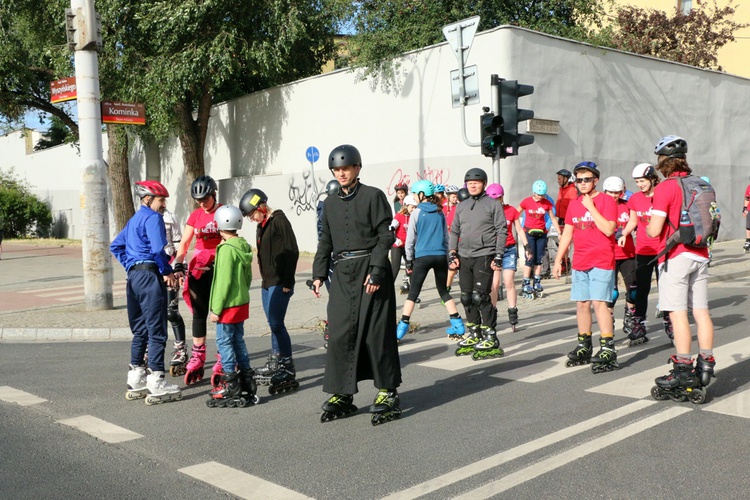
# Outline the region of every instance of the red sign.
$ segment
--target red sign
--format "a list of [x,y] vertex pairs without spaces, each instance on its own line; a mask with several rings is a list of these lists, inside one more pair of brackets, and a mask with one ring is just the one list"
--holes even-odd
[[70,77],[68,78],[54,81],[50,83],[51,91],[51,104],[77,99],[76,77]]
[[146,125],[145,105],[140,103],[125,103],[121,102],[101,101],[101,107],[102,123],[119,124]]

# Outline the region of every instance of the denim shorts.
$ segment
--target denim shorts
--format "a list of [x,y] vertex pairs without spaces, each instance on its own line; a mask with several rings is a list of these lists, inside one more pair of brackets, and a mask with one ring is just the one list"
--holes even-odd
[[614,288],[616,275],[615,270],[605,270],[596,268],[585,271],[572,270],[572,277],[571,300],[576,301],[588,301],[593,300],[607,302],[612,301],[612,293]]
[[510,270],[517,271],[518,251],[517,246],[513,245],[505,248],[502,259],[502,270]]

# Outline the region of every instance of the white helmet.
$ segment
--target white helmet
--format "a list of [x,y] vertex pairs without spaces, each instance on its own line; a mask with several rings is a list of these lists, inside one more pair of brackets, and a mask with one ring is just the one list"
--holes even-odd
[[620,192],[624,191],[624,183],[621,178],[612,176],[605,179],[603,186],[603,190],[609,192]]
[[403,205],[405,206],[410,205],[415,206],[419,205],[419,203],[414,196],[415,195],[409,194],[404,198]]
[[223,230],[236,231],[241,229],[243,224],[243,215],[239,208],[231,205],[223,205],[215,211],[214,219],[219,230]]
[[652,164],[648,163],[640,163],[633,169],[632,173],[632,177],[635,179],[643,178],[652,179],[657,178],[656,170]]

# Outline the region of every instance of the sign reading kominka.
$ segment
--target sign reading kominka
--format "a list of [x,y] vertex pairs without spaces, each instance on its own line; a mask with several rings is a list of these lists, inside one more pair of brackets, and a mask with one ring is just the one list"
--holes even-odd
[[122,124],[145,125],[146,121],[145,109],[145,105],[141,103],[130,103],[103,101],[101,103],[101,111],[102,123],[109,124]]
[[50,85],[51,91],[51,96],[50,100],[53,104],[70,100],[74,100],[77,99],[77,94],[76,77],[70,77],[68,78],[52,81]]

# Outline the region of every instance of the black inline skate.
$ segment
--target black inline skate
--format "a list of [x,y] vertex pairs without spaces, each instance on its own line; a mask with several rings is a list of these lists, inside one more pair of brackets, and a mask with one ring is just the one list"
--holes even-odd
[[255,369],[255,375],[254,375],[257,385],[271,385],[271,378],[279,370],[279,355],[272,352],[268,357],[264,366]]
[[609,338],[600,337],[600,350],[595,355],[591,357],[592,369],[593,374],[612,371],[619,368],[619,365],[617,361],[617,353],[615,347],[614,337],[607,337]]
[[186,373],[187,353],[185,342],[181,341],[174,341],[174,350],[172,354],[172,358],[170,361],[170,375],[173,377],[178,377],[183,375]]
[[643,318],[638,317],[634,317],[633,328],[628,335],[629,341],[629,346],[631,347],[639,345],[648,342],[647,332],[645,324]]
[[586,335],[579,333],[577,337],[578,343],[577,347],[567,355],[569,359],[566,363],[566,367],[570,367],[582,365],[590,363],[593,349],[591,335]]
[[396,390],[380,389],[369,411],[373,414],[371,421],[372,425],[375,426],[401,417],[402,411],[399,406],[400,400]]
[[708,386],[712,378],[716,376],[714,374],[715,360],[713,356],[706,358],[701,355],[699,355],[696,360],[695,369],[696,374],[698,377],[702,388]]
[[624,310],[623,325],[623,333],[629,337],[634,328],[636,323],[635,318],[635,309],[630,307],[626,305]]
[[522,297],[526,299],[534,299],[534,290],[529,279],[524,278],[522,288]]
[[743,246],[743,251],[746,253],[750,252],[750,240],[746,240]]
[[457,343],[458,347],[455,353],[456,356],[471,355],[475,352],[475,346],[481,341],[480,326],[472,323],[467,323],[466,325],[469,331],[467,337]]
[[511,328],[513,332],[516,332],[517,328],[517,324],[519,323],[518,318],[518,311],[517,307],[512,307],[514,308],[508,308],[508,317]]
[[399,287],[400,294],[405,295],[409,293],[410,289],[410,278],[406,273],[403,277],[401,286]]
[[296,379],[296,372],[294,363],[291,357],[286,357],[278,359],[278,369],[270,378],[269,394],[273,395],[294,390],[299,387],[299,383]]
[[495,331],[487,327],[483,326],[481,331],[482,333],[483,339],[474,346],[474,351],[472,354],[472,359],[476,361],[486,359],[503,356],[504,352],[499,346],[497,336]]
[[663,324],[665,332],[671,343],[674,347],[674,335],[672,322],[670,317],[670,313],[668,311],[664,311],[662,317]]
[[678,359],[676,355],[670,357],[669,362],[673,364],[672,370],[666,375],[655,379],[655,385],[651,391],[652,397],[657,400],[665,400],[669,398],[677,402],[683,402],[689,399],[693,404],[701,404],[705,402],[706,395],[701,386],[701,380],[705,375],[710,381],[710,374],[705,373],[699,377],[693,367],[692,360],[688,362]]
[[357,411],[358,409],[353,403],[353,395],[339,395],[335,394],[328,399],[322,406],[323,412],[321,415],[321,422],[326,422],[345,417]]
[[258,403],[259,399],[255,393],[255,386],[251,372],[246,373],[240,372],[236,372],[229,374],[223,374],[220,378],[218,385],[211,392],[211,398],[206,402],[208,407],[212,408],[237,407],[244,407],[253,405]]
[[541,277],[535,277],[534,279],[533,290],[533,298],[538,299],[543,298],[544,294],[543,293],[543,287],[541,283]]

